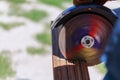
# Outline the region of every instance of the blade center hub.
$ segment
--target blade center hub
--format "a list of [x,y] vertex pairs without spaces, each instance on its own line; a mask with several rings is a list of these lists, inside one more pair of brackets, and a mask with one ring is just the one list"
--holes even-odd
[[81,43],[83,47],[88,48],[94,47],[93,46],[95,42],[94,38],[88,35],[86,36],[85,36],[81,39]]

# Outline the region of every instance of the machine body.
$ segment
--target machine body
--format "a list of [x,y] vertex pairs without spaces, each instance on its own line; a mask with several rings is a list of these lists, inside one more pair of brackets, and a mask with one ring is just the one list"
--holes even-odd
[[69,60],[72,60],[77,59],[86,61],[88,66],[96,65],[97,64],[101,62],[100,59],[101,56],[104,50],[109,38],[117,18],[113,11],[103,6],[96,4],[84,4],[86,5],[74,6],[66,10],[58,16],[58,18],[53,22],[51,26],[52,34],[52,45],[53,53],[58,53],[59,57]]

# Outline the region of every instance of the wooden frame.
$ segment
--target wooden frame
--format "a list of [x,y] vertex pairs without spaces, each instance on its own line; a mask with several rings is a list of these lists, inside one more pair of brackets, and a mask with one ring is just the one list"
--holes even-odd
[[90,80],[89,77],[87,66],[86,62],[78,60],[69,61],[69,60],[62,59],[58,56],[55,56],[53,53],[53,68],[54,76],[54,80]]

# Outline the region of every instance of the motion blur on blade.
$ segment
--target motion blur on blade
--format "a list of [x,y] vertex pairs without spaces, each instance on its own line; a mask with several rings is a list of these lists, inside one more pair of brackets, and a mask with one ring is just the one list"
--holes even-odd
[[100,5],[94,4],[87,4],[89,5],[74,6],[66,10],[58,16],[58,18],[53,22],[52,27],[52,34],[56,34],[56,36],[52,36],[54,40],[53,39],[53,44],[55,44],[59,46],[55,48],[53,45],[53,53],[57,52],[54,50],[58,50],[59,54],[61,54],[62,55],[64,59],[77,60],[75,59],[84,60],[87,62],[88,66],[90,66],[98,64],[101,62],[100,59],[101,55],[105,48],[105,46],[107,43],[111,33],[114,25],[117,18],[113,12],[113,11],[107,8]]

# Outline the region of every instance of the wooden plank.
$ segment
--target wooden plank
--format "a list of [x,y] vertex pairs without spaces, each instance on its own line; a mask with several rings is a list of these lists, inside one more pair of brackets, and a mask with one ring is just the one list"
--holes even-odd
[[69,79],[67,69],[66,60],[64,59],[60,59],[60,63],[61,67],[60,65],[61,71],[61,77],[62,75],[61,80],[69,80],[68,77]]
[[76,80],[74,70],[75,63],[74,65],[73,61],[67,60],[67,64],[65,65],[67,65],[68,73],[69,80]]
[[[74,61],[75,65],[76,78],[76,80],[81,80],[82,78],[81,72],[82,70],[81,71],[79,60],[78,61]],[[84,65],[83,64],[83,66],[84,66]]]
[[54,80],[62,80],[61,77],[61,71],[59,67],[60,65],[59,61],[59,57],[53,55],[52,57],[53,59],[53,68]]
[[53,56],[53,68],[54,76],[54,80],[89,80],[89,78],[87,66],[86,62],[78,60],[69,60],[63,59],[54,55]]
[[80,64],[79,65],[81,69],[81,75],[83,80],[89,80],[91,79],[87,76],[89,76],[88,71],[87,65],[86,62],[82,61],[78,63]]

